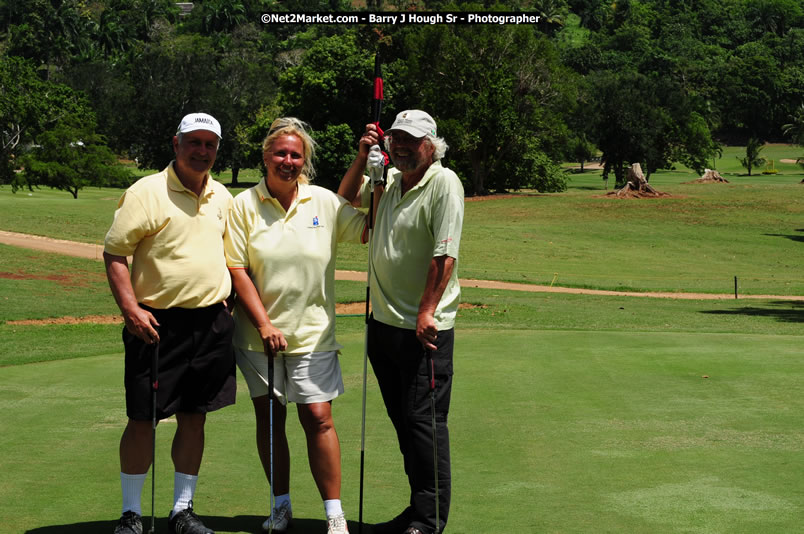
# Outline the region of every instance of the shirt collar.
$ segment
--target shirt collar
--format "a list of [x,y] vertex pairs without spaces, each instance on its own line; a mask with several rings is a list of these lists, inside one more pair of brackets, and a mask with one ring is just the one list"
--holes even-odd
[[[167,168],[168,180],[168,187],[172,190],[178,192],[185,192],[195,194],[194,192],[187,188],[182,184],[175,171],[175,160],[170,162]],[[210,185],[210,177],[208,173],[205,177],[204,186],[201,197],[210,196],[214,194],[214,189]]]
[[[295,202],[297,203],[306,201],[312,198],[312,190],[310,184],[297,183],[297,196]],[[275,199],[268,190],[265,178],[264,178],[256,185],[256,190],[260,198],[261,202],[271,199]]]
[[[408,191],[412,191],[423,187],[432,179],[434,175],[442,169],[442,166],[440,160],[432,163],[425,172],[421,179]],[[398,170],[394,169],[396,171],[393,176],[393,182],[401,191],[402,175]]]

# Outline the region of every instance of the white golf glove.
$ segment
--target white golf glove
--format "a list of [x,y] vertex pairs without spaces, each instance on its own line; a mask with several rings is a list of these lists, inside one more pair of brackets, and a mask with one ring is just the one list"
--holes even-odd
[[372,188],[381,185],[385,185],[384,176],[385,157],[382,152],[379,145],[373,145],[370,149],[366,166],[368,175],[370,179]]

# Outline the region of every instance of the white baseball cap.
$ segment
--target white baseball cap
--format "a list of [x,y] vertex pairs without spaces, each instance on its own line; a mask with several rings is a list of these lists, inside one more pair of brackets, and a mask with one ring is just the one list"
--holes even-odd
[[181,121],[177,130],[177,135],[181,133],[186,133],[198,130],[206,130],[215,133],[219,139],[222,139],[220,123],[215,118],[210,115],[203,113],[192,113],[185,116]]
[[403,131],[417,138],[421,138],[427,136],[436,137],[437,128],[436,123],[432,117],[426,112],[419,110],[408,110],[399,113],[389,131],[398,130]]

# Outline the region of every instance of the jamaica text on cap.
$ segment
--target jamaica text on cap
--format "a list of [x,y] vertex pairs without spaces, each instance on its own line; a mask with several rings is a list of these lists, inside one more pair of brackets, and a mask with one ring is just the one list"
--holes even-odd
[[213,116],[203,113],[193,113],[185,116],[180,123],[177,131],[177,135],[181,133],[186,133],[198,130],[207,130],[215,133],[221,140],[221,128],[219,123]]
[[415,137],[420,138],[425,136],[436,137],[437,128],[434,119],[426,112],[419,110],[407,110],[398,114],[390,130],[401,130]]

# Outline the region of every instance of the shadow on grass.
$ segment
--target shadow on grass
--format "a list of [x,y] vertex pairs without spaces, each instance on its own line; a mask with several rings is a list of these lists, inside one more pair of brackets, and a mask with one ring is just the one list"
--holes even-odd
[[[800,235],[792,234],[793,235],[785,234],[765,234],[766,236],[777,237],[781,237],[792,240],[798,242],[804,242],[804,234]],[[804,229],[797,229],[794,231],[804,233]]]
[[[201,516],[205,525],[216,532],[223,533],[241,533],[262,534],[261,526],[265,516],[242,515],[233,517],[209,516]],[[27,530],[25,534],[107,534],[113,531],[117,520],[106,521],[93,521],[69,524],[45,526]],[[327,527],[326,521],[318,519],[302,519],[294,518],[291,527],[287,532],[291,534],[319,534],[326,531]],[[159,533],[168,532],[168,522],[166,518],[156,518],[155,532]],[[150,526],[150,516],[144,516],[143,521],[143,533],[149,532]],[[348,521],[351,532],[358,532],[357,522]]]
[[772,307],[761,307],[747,306],[730,310],[703,310],[699,313],[718,315],[742,315],[754,317],[765,317],[774,318],[780,322],[795,323],[799,323],[804,322],[804,302],[798,301],[777,301],[769,303]]

